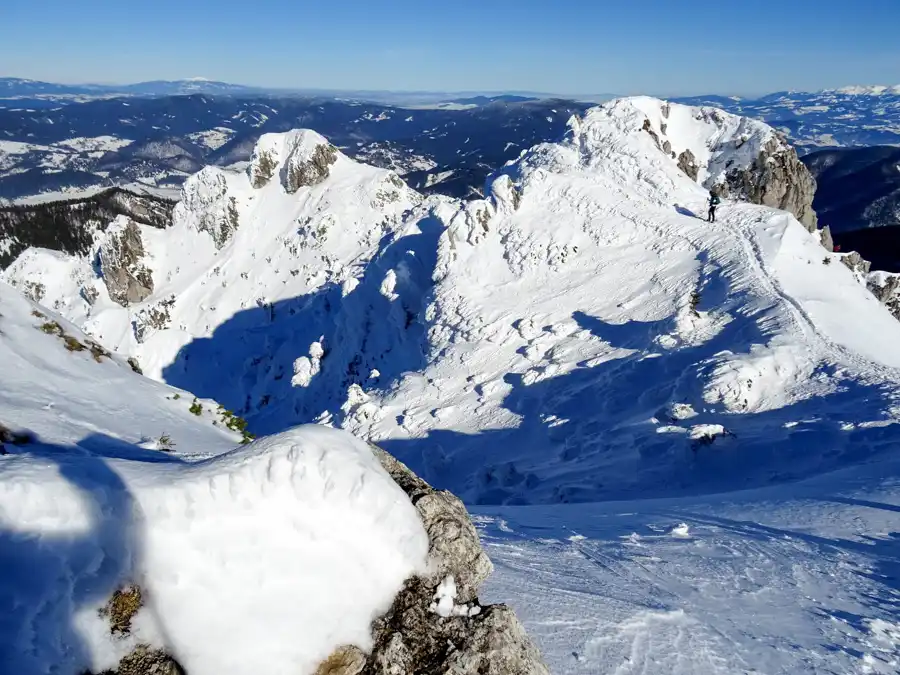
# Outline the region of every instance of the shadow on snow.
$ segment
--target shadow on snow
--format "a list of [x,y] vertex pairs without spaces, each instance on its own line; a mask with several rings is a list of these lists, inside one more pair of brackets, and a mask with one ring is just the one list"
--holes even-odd
[[[180,462],[175,458],[146,451],[116,439],[101,435],[90,435],[74,446],[56,446],[39,440],[14,449],[0,467],[15,471],[18,456],[23,455],[54,467],[76,494],[89,521],[86,526],[66,512],[56,514],[64,526],[58,531],[33,531],[7,523],[0,525],[0,596],[0,660],[4,665],[4,671],[36,675],[68,664],[74,671],[90,666],[90,652],[76,624],[79,612],[93,611],[107,602],[117,588],[135,580],[140,556],[141,526],[134,498],[120,477],[106,462],[111,458],[124,458],[148,462]],[[21,486],[21,499],[30,499],[28,484]],[[47,492],[37,498],[48,499]]]

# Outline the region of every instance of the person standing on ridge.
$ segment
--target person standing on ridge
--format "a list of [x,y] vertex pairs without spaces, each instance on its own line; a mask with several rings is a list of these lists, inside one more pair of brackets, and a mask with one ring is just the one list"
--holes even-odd
[[710,196],[708,200],[709,207],[708,214],[708,222],[716,222],[716,208],[720,203],[720,199],[715,191],[710,191]]

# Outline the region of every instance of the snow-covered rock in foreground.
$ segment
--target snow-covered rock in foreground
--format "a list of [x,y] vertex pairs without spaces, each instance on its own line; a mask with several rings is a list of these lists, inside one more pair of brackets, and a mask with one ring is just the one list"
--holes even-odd
[[[390,456],[341,431],[319,426],[300,427],[233,450],[239,436],[227,430],[232,414],[139,375],[132,364],[108,352],[70,324],[0,282],[0,360],[4,365],[0,412],[0,661],[8,671],[26,675],[115,671],[123,675],[187,672],[191,675],[239,675],[259,672],[312,675],[336,653],[351,656],[370,673],[421,672],[459,672],[547,674],[539,655],[509,607],[478,605],[477,590],[492,569],[462,503],[450,494],[436,492]],[[459,598],[470,612],[439,622],[428,610],[445,574],[460,578]]]

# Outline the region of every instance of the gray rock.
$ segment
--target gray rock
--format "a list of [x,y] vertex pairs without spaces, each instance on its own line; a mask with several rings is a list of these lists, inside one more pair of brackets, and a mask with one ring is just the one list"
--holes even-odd
[[862,258],[858,252],[854,251],[846,254],[843,254],[839,257],[842,263],[861,278],[866,278],[870,272],[871,264],[870,262]]
[[820,236],[822,245],[828,252],[834,252],[834,244],[830,226],[826,226],[819,231]]
[[785,142],[775,137],[765,145],[756,159],[749,167],[733,169],[727,173],[725,185],[709,186],[719,188],[722,196],[747,200],[754,203],[789,211],[813,233],[817,226],[817,216],[811,205],[817,185],[812,175],[799,159],[795,150]]
[[440,617],[428,609],[433,590],[418,577],[407,582],[387,614],[373,624],[374,646],[361,675],[416,675],[423,672],[432,675],[549,675],[549,671],[512,610],[504,605],[483,606],[480,613],[472,617]]
[[425,579],[425,584],[435,589],[446,576],[453,575],[457,586],[457,602],[466,603],[475,599],[480,586],[493,570],[493,565],[481,547],[477,532],[463,503],[449,491],[437,491],[390,454],[373,445],[373,451],[385,469],[410,498],[420,515],[429,537],[430,547],[429,554],[434,565],[432,573]]
[[[373,445],[373,451],[388,472],[409,497],[418,510],[430,540],[431,569],[428,574],[408,580],[387,613],[373,623],[374,647],[361,673],[365,675],[412,675],[422,673],[438,675],[549,675],[549,671],[512,610],[505,605],[477,606],[478,587],[492,571],[492,565],[481,547],[476,531],[462,502],[449,492],[435,490],[391,455]],[[470,615],[442,617],[431,610],[437,586],[451,574],[457,583],[456,605],[470,605]]]
[[699,174],[699,166],[695,156],[690,149],[686,149],[678,156],[677,161],[678,168],[680,169],[693,180],[696,181]]
[[337,149],[330,144],[324,143],[317,146],[308,159],[291,158],[283,168],[283,184],[286,192],[293,194],[302,187],[309,187],[323,182],[330,174],[330,167],[337,161]]
[[900,274],[875,273],[869,275],[867,282],[867,287],[883,305],[884,304],[894,317],[900,320]]
[[671,143],[669,140],[665,140],[663,144],[662,148],[664,152],[668,155],[672,153],[672,148]]
[[642,130],[648,133],[653,139],[657,147],[661,149],[661,144],[659,136],[653,128],[651,123],[649,119],[645,119],[644,124],[643,122]]
[[211,236],[217,249],[223,248],[230,240],[240,224],[239,214],[235,197],[230,194],[225,172],[217,167],[207,167],[187,180],[183,189],[181,202],[176,206],[176,219],[183,218],[198,231],[205,232]]
[[140,302],[152,293],[153,285],[151,271],[142,263],[145,253],[139,226],[132,220],[128,219],[124,227],[110,230],[100,247],[99,253],[101,273],[111,299],[124,307]]
[[106,670],[100,675],[185,675],[185,671],[175,659],[162,650],[151,648],[145,645],[141,645],[122,659],[114,670]]
[[[479,587],[492,571],[492,565],[481,547],[476,530],[462,502],[449,492],[435,490],[396,459],[376,446],[371,446],[381,464],[408,496],[419,512],[430,543],[428,573],[408,579],[387,612],[372,623],[373,649],[367,654],[354,645],[340,646],[318,666],[314,675],[550,675],[539,654],[512,610],[504,605],[479,606],[477,596]],[[123,659],[115,669],[102,675],[186,675],[180,665],[163,650],[142,644]],[[118,593],[108,605],[117,611],[109,611],[111,632],[130,625],[130,620],[143,604],[142,596],[132,593]],[[465,605],[466,611],[445,617],[433,610],[437,587],[449,576],[453,576],[457,584],[456,607]]]
[[258,189],[265,186],[273,176],[277,166],[277,162],[269,152],[258,150],[257,153],[256,161],[251,164],[250,169],[249,176],[251,184],[254,188]]

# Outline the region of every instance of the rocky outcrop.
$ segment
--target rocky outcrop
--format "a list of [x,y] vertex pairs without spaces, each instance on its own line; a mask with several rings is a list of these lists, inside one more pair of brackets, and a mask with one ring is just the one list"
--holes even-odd
[[448,576],[452,575],[456,581],[457,599],[463,604],[475,599],[480,586],[493,570],[492,564],[481,547],[477,533],[462,502],[449,491],[437,491],[391,455],[376,446],[371,447],[385,469],[410,498],[420,515],[429,537],[432,572],[422,581],[431,588],[435,588]]
[[143,263],[145,252],[139,226],[132,219],[120,217],[108,230],[99,250],[99,260],[102,277],[111,299],[124,307],[141,302],[153,292],[153,282],[151,272]]
[[[435,490],[392,456],[374,445],[372,450],[384,468],[407,495],[417,510],[429,539],[429,563],[427,572],[407,580],[387,613],[372,624],[373,649],[368,654],[352,644],[339,647],[319,665],[314,675],[521,675],[549,675],[549,671],[512,610],[504,605],[481,606],[478,601],[478,589],[492,571],[492,565],[480,544],[477,532],[462,502],[450,492]],[[101,675],[185,675],[185,671],[169,654],[155,646],[140,645],[120,662],[116,669]],[[116,591],[101,614],[107,617],[112,635],[128,635],[134,617],[146,601],[143,594],[135,585]]]
[[248,172],[251,185],[258,190],[264,187],[277,175],[284,190],[289,194],[293,194],[303,187],[308,187],[321,183],[330,175],[331,166],[337,161],[338,150],[318,133],[308,130],[294,130],[286,133],[263,135],[255,146]]
[[236,200],[229,192],[228,173],[216,167],[206,167],[186,181],[182,191],[182,197],[175,211],[175,220],[186,222],[188,226],[210,235],[217,249],[223,248],[230,240],[240,224]]
[[311,153],[295,153],[291,157],[285,167],[285,173],[283,181],[286,192],[290,194],[294,193],[302,187],[308,187],[323,182],[330,174],[330,168],[337,160],[337,149],[329,143],[322,143],[315,146]]
[[677,162],[678,168],[680,169],[693,180],[696,181],[699,175],[699,166],[695,156],[690,149],[687,149],[678,155]]
[[830,227],[830,226],[825,225],[819,232],[820,237],[822,245],[828,252],[834,252],[834,242]]
[[374,647],[360,670],[341,670],[342,675],[412,675],[418,673],[441,675],[549,675],[549,671],[512,610],[505,605],[479,606],[478,589],[492,571],[492,565],[480,545],[476,531],[462,502],[449,492],[435,490],[389,454],[373,446],[373,450],[385,468],[409,497],[418,510],[429,537],[431,569],[427,575],[408,580],[388,612],[373,624]]
[[845,254],[840,254],[840,259],[843,264],[861,279],[865,279],[868,275],[870,271],[871,265],[867,260],[863,259],[858,252],[853,251]]
[[795,150],[780,138],[774,137],[764,144],[755,160],[747,167],[731,169],[726,175],[725,183],[717,186],[724,197],[745,199],[750,202],[789,211],[812,233],[817,229],[817,215],[811,206],[816,188],[815,179],[799,159]]
[[900,274],[892,274],[884,272],[874,272],[869,275],[867,279],[867,286],[879,301],[887,307],[894,317],[900,320]]

